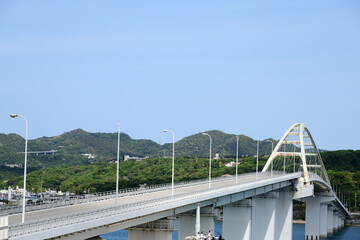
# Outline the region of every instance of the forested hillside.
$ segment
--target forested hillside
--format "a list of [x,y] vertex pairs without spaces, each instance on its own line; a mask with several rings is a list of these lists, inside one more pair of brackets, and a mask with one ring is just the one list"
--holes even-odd
[[[104,162],[100,163],[96,163],[85,166],[62,166],[47,168],[43,168],[32,172],[27,175],[27,186],[34,191],[40,191],[41,179],[43,179],[43,187],[59,190],[81,193],[85,190],[90,190],[90,192],[107,191],[115,189],[116,176],[116,163],[111,163]],[[120,179],[120,188],[137,187],[141,184],[146,184],[150,185],[155,184],[171,183],[172,170],[172,158],[152,158],[141,161],[130,160],[125,162],[120,163],[119,171]],[[175,180],[176,182],[194,179],[204,179],[208,177],[209,172],[209,159],[184,157],[178,157],[175,162]],[[225,160],[212,160],[212,176],[214,177],[226,174],[235,174],[235,168],[224,167]],[[252,157],[248,157],[240,159],[239,173],[255,172],[256,158]],[[21,186],[23,183],[23,175],[10,179],[7,183],[1,182],[2,187],[11,186]],[[266,158],[260,156],[259,163],[260,170],[266,162]]]
[[[87,191],[93,192],[115,190],[116,174],[116,163],[100,162],[87,165],[67,166],[63,166],[44,168],[39,169],[28,174],[27,179],[28,188],[39,192],[41,184],[41,179],[43,179],[43,187],[59,190],[80,193]],[[141,161],[130,160],[120,164],[120,188],[138,187],[140,183],[150,185],[154,184],[171,183],[171,158],[151,158]],[[209,159],[205,158],[183,157],[177,157],[175,163],[175,182],[196,179],[206,179],[208,176]],[[354,171],[343,170],[339,171],[328,169],[328,174],[332,184],[335,188],[340,190],[349,200],[349,205],[354,204],[354,193],[360,194],[360,171],[353,168]],[[235,174],[235,167],[227,167],[223,165],[226,162],[234,161],[236,159],[226,159],[222,160],[212,160],[212,176],[214,177],[226,174]],[[254,172],[256,168],[256,157],[240,158],[239,173],[243,173]],[[22,172],[20,170],[17,177],[13,177],[7,182],[2,181],[0,186],[4,187],[11,186],[22,186],[23,182]],[[260,156],[259,169],[261,171],[267,159],[265,156]],[[332,152],[328,152],[326,156],[331,156]],[[329,161],[325,156],[323,161]],[[357,164],[360,159],[356,159]],[[336,156],[337,151],[333,152]]]
[[324,164],[327,169],[329,169],[337,171],[342,171],[346,170],[351,172],[360,171],[360,150],[339,150],[337,151],[332,151],[322,152],[321,154]]
[[[209,137],[199,133],[184,138],[179,141],[175,144],[176,151],[176,156],[204,157],[209,156]],[[232,134],[228,134],[221,131],[215,130],[205,132],[212,136],[212,150],[213,154],[218,153],[222,157],[228,157],[236,155],[236,135]],[[242,155],[252,156],[256,155],[257,144],[256,140],[244,135],[239,135],[239,154]],[[260,141],[259,148],[259,153],[262,155],[270,154],[272,146],[270,142],[264,140]],[[164,147],[168,152],[172,150],[172,144],[165,144]],[[278,141],[274,141],[274,147],[277,142]]]
[[[117,152],[117,133],[90,133],[80,129],[78,129],[53,137],[44,137],[28,141],[28,151],[43,151],[56,150],[57,152],[52,155],[38,155],[30,154],[28,157],[28,165],[32,167],[43,167],[65,165],[85,165],[91,163],[112,160],[116,158]],[[121,133],[121,140],[120,149],[121,159],[125,155],[141,157],[154,157],[163,156],[163,150],[168,157],[172,154],[172,144],[167,144],[161,145],[153,141],[144,139],[133,139],[125,133]],[[25,140],[21,137],[15,134],[0,134],[0,165],[18,163],[23,163],[23,154],[18,153],[24,151],[24,146]],[[175,142],[175,156],[207,157],[209,153],[209,138],[200,134],[195,134]],[[219,153],[221,157],[232,156],[236,155],[236,135],[230,134],[215,130],[207,132],[212,136],[212,144],[213,154]],[[252,156],[256,154],[256,141],[244,135],[239,135],[239,154]],[[269,154],[271,151],[271,143],[266,141],[260,141],[260,154]],[[91,154],[95,157],[90,159],[82,154]]]

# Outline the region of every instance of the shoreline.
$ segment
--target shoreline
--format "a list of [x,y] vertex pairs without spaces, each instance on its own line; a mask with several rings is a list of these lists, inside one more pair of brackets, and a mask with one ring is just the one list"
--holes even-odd
[[303,220],[293,220],[292,222],[296,224],[305,224],[305,221]]

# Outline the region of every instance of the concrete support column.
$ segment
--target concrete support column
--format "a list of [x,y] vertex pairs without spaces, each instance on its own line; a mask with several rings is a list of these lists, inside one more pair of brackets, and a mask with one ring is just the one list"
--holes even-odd
[[320,237],[320,199],[316,197],[308,197],[310,198],[306,198],[306,205],[305,226],[305,240],[318,240]]
[[338,230],[337,219],[337,212],[334,211],[333,218],[333,231],[337,231]]
[[[179,215],[179,239],[184,239],[188,236],[195,235],[195,228],[196,216],[195,212],[192,212],[188,213],[184,213]],[[210,231],[213,235],[214,234],[215,224],[215,215],[214,208],[212,207],[205,207],[200,209],[200,231],[206,233]]]
[[290,191],[286,191],[282,192],[279,192],[279,196],[276,200],[275,211],[275,234],[274,239],[285,240],[292,239],[292,229],[293,223],[292,225],[293,213],[293,202],[292,197],[293,193]]
[[0,218],[0,239],[8,239],[8,216],[3,216],[1,217]]
[[337,220],[338,229],[341,229],[341,217],[339,214]]
[[344,219],[341,219],[341,227],[344,227]]
[[251,237],[251,239],[264,239],[271,240],[275,239],[275,216],[276,198],[278,197],[278,193],[268,193],[261,197],[255,197],[252,199],[253,203],[252,212]]
[[328,206],[327,215],[327,233],[329,234],[333,234],[334,225],[333,224],[333,216],[334,218],[333,208],[329,207]]
[[229,240],[251,240],[251,211],[252,213],[251,206],[251,200],[244,200],[237,203],[238,204],[225,205],[223,208],[223,228],[222,232],[223,232],[224,239]]
[[328,223],[327,219],[328,213],[328,205],[326,204],[320,204],[320,237],[327,237],[327,231]]

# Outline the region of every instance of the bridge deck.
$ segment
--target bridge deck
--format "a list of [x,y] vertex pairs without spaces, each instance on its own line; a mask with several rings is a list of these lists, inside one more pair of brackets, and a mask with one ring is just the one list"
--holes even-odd
[[[115,206],[115,199],[111,199],[107,200],[87,203],[76,205],[62,207],[51,209],[46,209],[38,211],[30,212],[26,213],[25,221],[28,222],[36,221],[44,219],[67,215],[77,213],[95,210],[103,208],[111,207]],[[171,195],[171,190],[164,190],[162,191],[145,193],[138,195],[119,198],[118,203],[119,205],[139,202],[158,198],[167,197]],[[174,190],[174,195],[195,192],[208,189],[208,182],[205,182],[199,185],[182,187]],[[230,177],[223,180],[224,181],[212,182],[211,188],[217,188],[236,184],[235,183],[235,178]],[[250,176],[240,177],[238,179],[238,185],[242,184],[255,181],[257,176],[251,175]],[[21,224],[21,214],[17,214],[9,216],[9,225],[17,224]],[[268,175],[264,176],[259,175],[258,180],[262,180],[269,177]],[[274,175],[273,177],[280,176],[278,175]]]
[[202,203],[204,206],[212,204],[216,202],[216,206],[220,206],[238,200],[257,195],[291,185],[290,180],[294,180],[301,176],[301,173],[287,174],[274,174],[272,177],[268,174],[259,174],[257,180],[255,174],[251,174],[239,177],[236,185],[234,177],[225,178],[211,183],[211,189],[209,189],[207,180],[194,186],[185,186],[175,189],[174,196],[171,198],[171,190],[166,190],[125,197],[119,199],[119,206],[115,208],[115,199],[101,201],[89,203],[30,212],[25,216],[26,224],[24,225],[20,224],[21,220],[21,214],[18,214],[9,216],[9,235],[15,239],[26,239],[30,237],[41,238],[49,238],[76,232],[83,232],[87,229],[96,229],[97,233],[101,233],[110,232],[110,227],[116,225],[117,229],[127,228],[135,225],[195,209],[198,202]]

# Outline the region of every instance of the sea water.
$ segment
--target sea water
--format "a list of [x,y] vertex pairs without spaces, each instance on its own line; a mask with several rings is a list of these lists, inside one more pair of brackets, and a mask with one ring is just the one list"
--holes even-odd
[[[334,234],[330,235],[326,238],[322,238],[322,240],[360,240],[360,227],[358,226],[346,226],[339,230],[340,231],[335,231]],[[102,235],[100,236],[103,238],[109,240],[128,240],[128,230],[122,230],[118,231]],[[293,224],[293,235],[292,240],[304,240],[305,230],[305,225],[303,224]],[[215,236],[217,236],[222,233],[222,222],[220,221],[216,221],[215,224]],[[174,231],[173,234],[173,240],[179,240],[178,237],[178,231]]]

